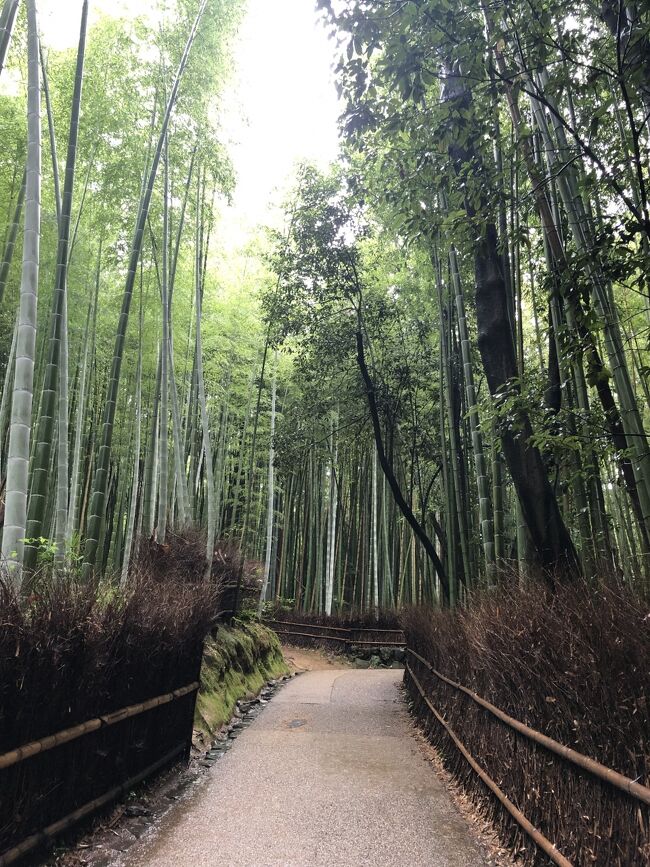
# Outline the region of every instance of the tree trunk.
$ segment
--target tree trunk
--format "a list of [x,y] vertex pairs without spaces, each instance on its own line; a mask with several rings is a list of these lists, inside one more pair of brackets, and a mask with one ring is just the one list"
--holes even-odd
[[27,122],[28,142],[26,178],[25,221],[17,344],[8,451],[5,514],[2,539],[2,558],[7,563],[15,585],[20,588],[27,518],[27,498],[35,351],[39,261],[40,223],[41,151],[40,91],[38,48],[38,28],[35,0],[26,0],[27,17],[28,73]]
[[[531,442],[533,432],[527,413],[520,407],[515,409],[516,425],[502,426],[500,431],[503,451],[507,465],[513,480],[538,561],[551,585],[555,577],[579,575],[580,568],[576,552],[561,515],[539,451]],[[517,379],[518,373],[512,333],[508,317],[507,296],[495,224],[488,222],[484,227],[482,235],[475,243],[474,258],[476,282],[476,309],[479,349],[491,395],[499,402],[518,392]]]
[[411,527],[424,548],[433,565],[442,587],[445,598],[449,598],[449,583],[444,567],[435,549],[434,544],[418,521],[403,495],[392,466],[388,460],[384,447],[378,408],[375,395],[375,388],[366,363],[361,318],[358,313],[358,324],[356,333],[357,361],[365,387],[373,428],[378,457],[381,466],[392,492],[398,507]]

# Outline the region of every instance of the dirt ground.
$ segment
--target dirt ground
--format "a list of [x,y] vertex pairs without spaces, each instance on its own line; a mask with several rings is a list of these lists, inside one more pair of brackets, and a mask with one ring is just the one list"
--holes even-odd
[[336,669],[345,669],[354,668],[353,662],[348,658],[342,655],[315,649],[304,648],[283,644],[282,648],[285,659],[292,673],[301,673],[307,671],[320,671]]

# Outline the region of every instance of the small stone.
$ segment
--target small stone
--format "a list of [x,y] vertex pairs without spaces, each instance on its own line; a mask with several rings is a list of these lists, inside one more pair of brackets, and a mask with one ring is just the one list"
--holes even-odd
[[115,840],[112,843],[112,848],[118,852],[123,852],[130,848],[136,840],[136,836],[126,829],[122,829],[117,835]]
[[136,822],[134,822],[129,825],[129,829],[134,836],[139,840],[149,829],[149,824],[145,821],[141,819]]
[[149,816],[152,812],[142,804],[131,804],[126,806],[124,811],[124,815],[128,817],[136,817]]
[[110,867],[115,864],[115,853],[110,853],[112,854],[108,854],[104,857],[93,859],[93,867]]
[[389,647],[381,647],[380,650],[380,657],[383,664],[388,665],[390,664],[393,658],[393,649]]

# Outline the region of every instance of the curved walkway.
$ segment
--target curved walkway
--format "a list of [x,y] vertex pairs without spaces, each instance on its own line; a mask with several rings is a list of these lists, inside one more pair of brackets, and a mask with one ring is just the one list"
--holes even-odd
[[310,867],[482,867],[485,863],[466,825],[410,733],[410,724],[399,687],[402,672],[393,670],[334,670],[306,672],[285,685],[210,771],[206,782],[186,801],[178,804],[165,818],[155,836],[131,849],[128,864],[136,867]]

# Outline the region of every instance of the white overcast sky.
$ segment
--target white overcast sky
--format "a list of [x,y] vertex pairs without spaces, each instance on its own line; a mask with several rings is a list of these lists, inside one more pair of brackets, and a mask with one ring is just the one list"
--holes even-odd
[[[331,71],[334,49],[317,20],[314,0],[248,0],[248,9],[235,43],[234,72],[223,101],[222,126],[238,178],[234,204],[222,222],[222,231],[227,230],[231,242],[241,242],[256,225],[275,220],[271,208],[280,201],[298,161],[308,159],[323,167],[336,157],[338,104]],[[39,0],[40,25],[45,45],[58,48],[76,45],[81,3],[75,0]],[[156,0],[90,0],[91,18],[97,14],[139,14],[156,7]],[[67,15],[61,15],[63,5]]]
[[312,160],[323,166],[335,158],[337,151],[337,118],[339,111],[331,70],[334,49],[317,20],[313,0],[249,0],[249,10],[242,26],[235,58],[237,72],[233,86],[227,96],[225,124],[236,144],[230,148],[239,179],[236,201],[237,210],[253,222],[263,219],[267,205],[279,199],[278,192],[283,189],[300,159]]

